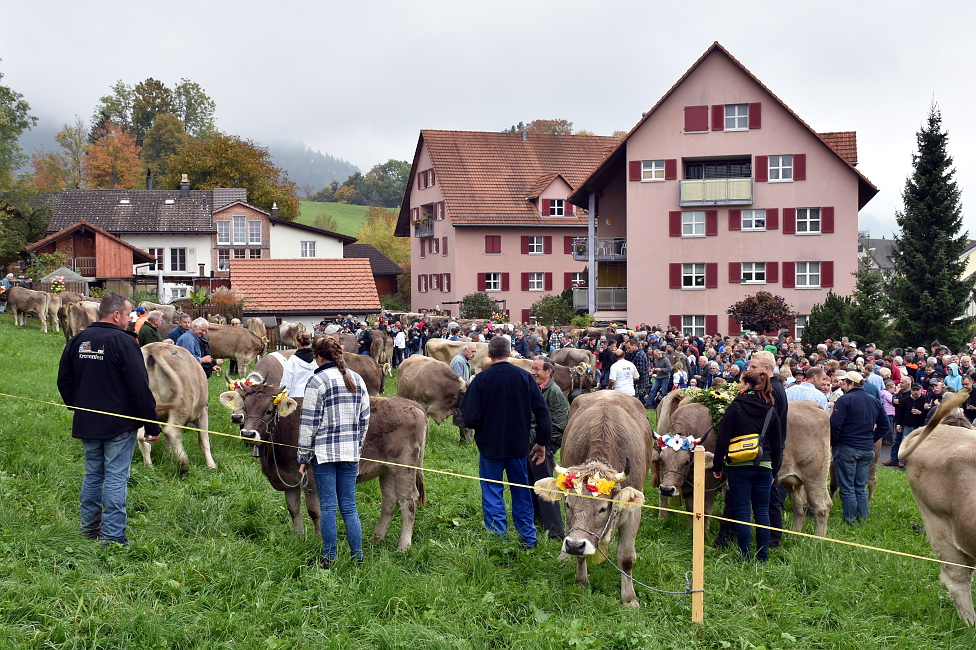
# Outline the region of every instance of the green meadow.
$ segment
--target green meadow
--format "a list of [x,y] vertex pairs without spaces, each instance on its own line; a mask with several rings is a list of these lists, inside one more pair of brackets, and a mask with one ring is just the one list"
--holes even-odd
[[[641,609],[624,608],[619,602],[619,573],[608,563],[590,567],[590,586],[575,587],[573,564],[557,561],[560,543],[543,538],[534,550],[522,551],[514,539],[496,540],[482,526],[478,482],[431,472],[426,473],[426,505],[418,510],[412,549],[397,553],[398,515],[382,543],[367,541],[379,515],[380,495],[376,482],[359,486],[358,501],[366,539],[365,564],[356,567],[340,559],[328,572],[307,566],[320,555],[321,541],[312,531],[300,539],[293,535],[283,496],[270,488],[248,446],[232,436],[211,436],[218,470],[207,470],[193,434],[183,436],[192,466],[181,476],[161,443],[154,448],[155,469],[146,468],[136,453],[129,492],[129,547],[103,547],[78,535],[78,492],[83,471],[82,445],[70,437],[70,414],[61,407],[2,396],[0,423],[0,648],[265,648],[551,648],[555,649],[636,648],[974,648],[976,633],[958,620],[953,603],[938,582],[938,564],[788,535],[766,565],[740,564],[735,552],[706,549],[704,624],[691,624],[690,596],[657,594],[637,585]],[[829,537],[931,557],[928,539],[911,528],[921,524],[904,473],[879,467],[878,485],[866,525],[843,527],[839,502],[833,505]],[[17,329],[9,313],[0,316],[0,393],[60,403],[55,383],[63,335],[40,333],[36,318]],[[692,562],[690,518],[675,514],[665,521],[646,509],[637,540],[635,578],[657,589],[682,590]],[[458,445],[457,430],[447,423],[430,426],[425,467],[476,476],[478,459],[475,447]],[[210,380],[210,428],[230,435],[236,430],[216,398],[226,387],[216,376]],[[648,504],[657,504],[656,495],[648,488]]]
[[336,231],[349,236],[355,236],[361,224],[365,221],[365,217],[368,207],[363,206],[334,203],[307,201],[300,201],[300,215],[296,221],[306,225],[314,226],[318,215],[326,214],[335,218],[337,226]]

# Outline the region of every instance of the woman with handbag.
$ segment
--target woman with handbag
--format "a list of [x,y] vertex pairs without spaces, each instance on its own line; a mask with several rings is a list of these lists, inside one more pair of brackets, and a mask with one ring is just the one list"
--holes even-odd
[[[725,469],[728,475],[726,498],[730,500],[737,521],[736,528],[737,541],[744,560],[750,559],[751,527],[747,524],[750,520],[750,507],[756,524],[769,527],[769,500],[773,478],[778,472],[782,459],[782,449],[779,433],[779,420],[773,405],[774,399],[769,376],[765,372],[752,370],[740,376],[740,394],[728,407],[720,425],[713,462],[713,475],[720,480]],[[768,557],[770,529],[756,527],[757,548],[756,559],[764,563]]]

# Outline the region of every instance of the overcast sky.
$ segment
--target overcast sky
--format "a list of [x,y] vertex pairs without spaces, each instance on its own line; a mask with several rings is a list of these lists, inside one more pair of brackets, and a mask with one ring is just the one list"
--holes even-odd
[[[475,3],[460,0],[315,2],[307,1],[200,0],[188,3],[78,2],[74,0],[5,3],[0,54],[3,83],[23,94],[44,126],[53,131],[76,114],[89,119],[97,102],[118,79],[133,85],[151,76],[173,87],[183,76],[200,84],[216,102],[218,129],[261,142],[298,141],[367,169],[390,158],[412,161],[420,128],[497,131],[523,120],[561,118],[601,135],[631,128],[716,39],[816,131],[857,130],[860,169],[881,191],[860,213],[860,227],[877,236],[893,233],[918,129],[934,99],[940,106],[965,205],[975,203],[976,153],[972,32],[976,17],[973,1],[713,2],[499,0]],[[976,238],[976,214],[969,213],[964,224]]]

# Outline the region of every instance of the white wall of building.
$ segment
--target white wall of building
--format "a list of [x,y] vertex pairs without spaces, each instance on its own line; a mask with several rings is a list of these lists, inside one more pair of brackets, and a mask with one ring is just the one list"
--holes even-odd
[[302,241],[315,241],[315,257],[324,259],[335,258],[341,259],[343,255],[343,247],[342,242],[333,237],[322,235],[280,223],[272,223],[270,229],[270,257],[278,259],[297,259],[302,257]]
[[[165,260],[163,269],[166,276],[185,276],[189,279],[200,276],[199,264],[204,263],[204,275],[209,276],[211,269],[211,239],[210,234],[172,235],[136,234],[138,235],[122,235],[122,239],[132,245],[147,251],[151,248],[165,248]],[[171,251],[175,248],[186,248],[186,271],[174,271],[171,267]],[[136,269],[136,275],[156,276],[156,271],[152,271],[146,266],[141,266]]]

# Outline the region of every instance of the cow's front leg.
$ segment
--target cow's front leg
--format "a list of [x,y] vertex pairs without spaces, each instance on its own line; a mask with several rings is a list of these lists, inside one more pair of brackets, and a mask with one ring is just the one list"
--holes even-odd
[[211,448],[208,430],[209,428],[209,418],[207,409],[205,408],[196,425],[200,430],[198,436],[199,445],[204,455],[207,466],[211,469],[217,469],[216,464],[211,454]]
[[294,532],[297,536],[301,537],[304,533],[301,512],[301,487],[296,487],[284,490],[287,508],[292,518]]
[[618,544],[616,553],[617,561],[622,571],[621,584],[621,603],[628,607],[639,608],[640,604],[634,589],[632,573],[636,555],[635,541],[641,518],[640,508],[628,508],[621,513]]
[[137,432],[137,444],[146,466],[152,467],[151,450],[151,445],[146,440],[144,427],[140,427]]
[[188,472],[189,466],[189,459],[182,444],[181,429],[170,422],[162,425],[162,431],[165,436],[168,449],[173,455],[178,464],[180,473],[184,473]]

